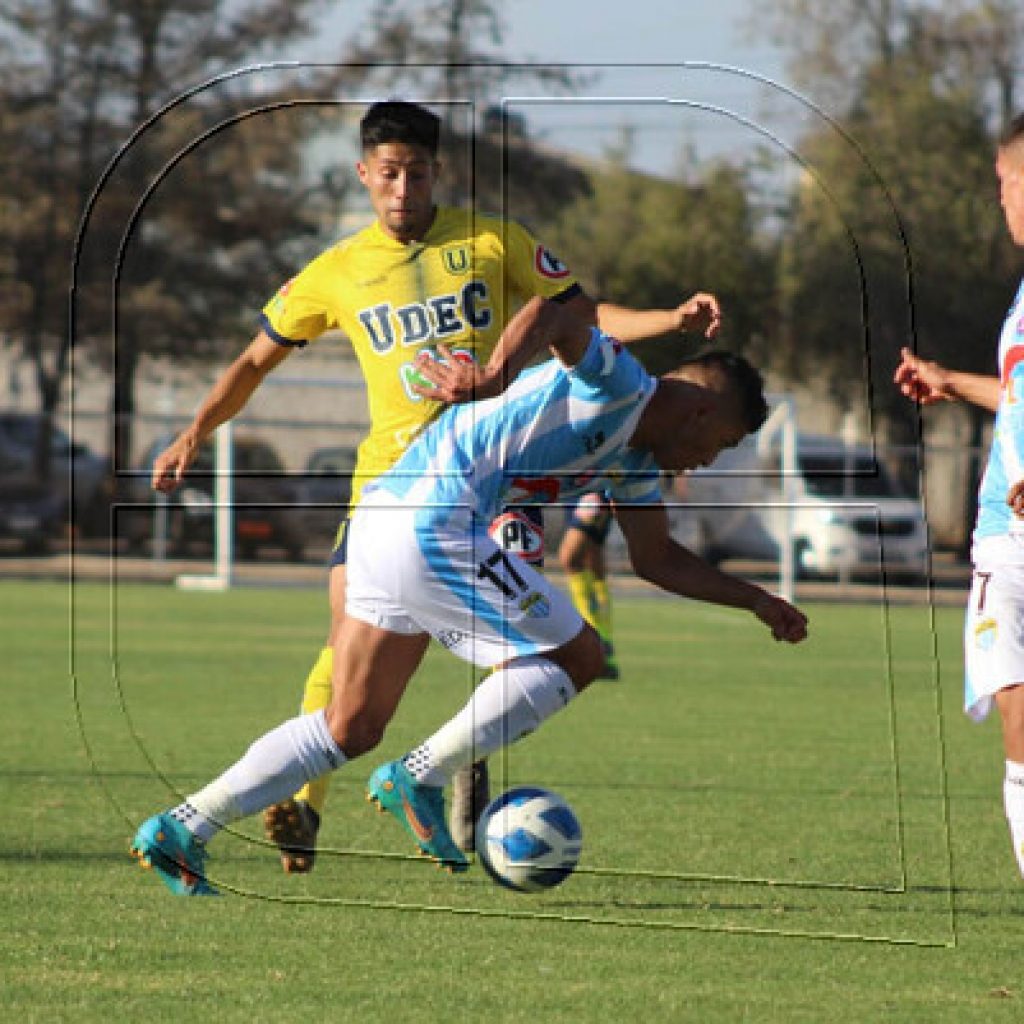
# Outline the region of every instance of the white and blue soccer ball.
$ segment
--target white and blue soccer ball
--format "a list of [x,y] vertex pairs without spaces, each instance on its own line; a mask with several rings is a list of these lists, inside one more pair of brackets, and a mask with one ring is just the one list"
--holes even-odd
[[575,813],[561,796],[544,788],[523,786],[508,790],[489,803],[476,826],[476,852],[485,870],[500,885],[520,892],[536,892],[559,885],[573,872],[579,860],[582,848],[582,830]]

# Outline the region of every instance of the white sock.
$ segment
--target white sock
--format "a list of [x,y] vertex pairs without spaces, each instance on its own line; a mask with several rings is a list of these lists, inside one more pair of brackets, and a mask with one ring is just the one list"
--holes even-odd
[[327,725],[325,711],[321,711],[290,719],[254,742],[243,757],[212,782],[170,812],[200,840],[206,842],[221,829],[232,822],[257,812],[290,796],[308,782],[341,766],[348,760],[334,740]]
[[565,706],[577,694],[570,678],[559,666],[539,655],[518,660],[486,677],[478,686],[463,709],[426,741],[403,758],[404,765],[420,784],[444,787],[458,768],[489,755],[535,730],[543,722]]
[[1024,877],[1024,764],[1007,760],[1003,788],[1004,806],[1015,854],[1020,872]]

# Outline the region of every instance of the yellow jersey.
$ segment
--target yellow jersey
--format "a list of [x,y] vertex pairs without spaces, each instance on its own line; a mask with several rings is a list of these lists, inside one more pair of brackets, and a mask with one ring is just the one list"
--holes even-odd
[[422,380],[414,369],[417,354],[441,341],[458,357],[486,363],[510,317],[534,294],[549,298],[579,291],[579,284],[567,268],[519,224],[463,209],[441,207],[423,240],[403,244],[383,231],[378,222],[341,241],[313,260],[265,305],[260,326],[279,343],[302,346],[332,329],[341,329],[352,344],[367,385],[370,431],[360,446],[353,488],[353,506],[365,483],[391,466],[421,429],[436,416],[441,406],[416,394],[411,385]]

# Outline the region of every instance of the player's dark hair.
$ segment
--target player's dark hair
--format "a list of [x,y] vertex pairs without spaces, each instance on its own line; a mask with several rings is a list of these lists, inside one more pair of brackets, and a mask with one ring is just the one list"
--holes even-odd
[[435,158],[438,153],[441,119],[425,108],[413,103],[402,101],[385,101],[372,105],[360,121],[360,142],[364,153],[384,143],[401,143],[423,147]]
[[722,376],[726,385],[726,390],[735,398],[737,411],[748,433],[756,432],[764,423],[768,414],[768,406],[764,396],[764,382],[761,373],[742,355],[722,350],[711,350],[685,362],[674,372],[684,375],[687,367],[700,367]]
[[1007,122],[1000,134],[998,141],[999,148],[1004,148],[1024,139],[1024,113],[1020,113]]

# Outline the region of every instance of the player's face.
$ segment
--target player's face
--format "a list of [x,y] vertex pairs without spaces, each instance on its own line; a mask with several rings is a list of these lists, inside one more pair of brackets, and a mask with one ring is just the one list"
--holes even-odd
[[357,166],[360,181],[367,188],[374,211],[383,229],[395,239],[405,242],[421,239],[432,223],[434,214],[433,191],[438,176],[438,164],[424,148],[403,143],[383,143],[366,153]]
[[1024,246],[1024,143],[1018,143],[1014,146],[999,150],[996,161],[996,172],[999,180],[1000,192],[1000,200],[1009,233],[1015,244]]
[[730,417],[717,412],[705,415],[696,423],[687,424],[674,432],[675,439],[666,442],[667,451],[662,455],[655,453],[656,460],[662,469],[685,471],[710,466],[723,450],[735,447],[746,437],[747,431]]

